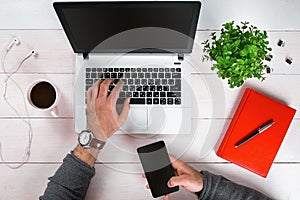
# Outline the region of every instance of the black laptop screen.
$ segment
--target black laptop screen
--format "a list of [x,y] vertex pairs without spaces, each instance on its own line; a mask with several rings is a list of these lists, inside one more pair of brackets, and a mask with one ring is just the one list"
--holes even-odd
[[197,25],[201,3],[199,2],[55,2],[54,7],[69,40],[75,53],[104,52],[110,53],[119,52],[163,52],[190,53],[192,50],[193,42]]

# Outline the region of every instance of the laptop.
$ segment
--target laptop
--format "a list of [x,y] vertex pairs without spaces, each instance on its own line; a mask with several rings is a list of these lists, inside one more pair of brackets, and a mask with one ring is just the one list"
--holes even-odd
[[117,133],[124,134],[191,134],[191,113],[192,107],[191,90],[192,92],[191,73],[192,66],[188,60],[192,51],[201,5],[199,1],[115,1],[111,2],[55,2],[53,6],[76,56],[74,101],[75,119],[75,132],[86,129],[86,92],[97,80],[109,78],[114,80],[109,88],[108,95],[119,81],[123,80],[125,84],[119,95],[117,109],[119,110],[125,98],[130,97],[130,111],[126,121]]

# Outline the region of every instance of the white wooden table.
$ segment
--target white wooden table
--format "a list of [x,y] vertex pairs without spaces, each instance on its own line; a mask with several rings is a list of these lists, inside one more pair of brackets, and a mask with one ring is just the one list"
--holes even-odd
[[[189,135],[175,135],[171,136],[157,135],[144,137],[129,135],[116,135],[112,137],[109,143],[101,153],[99,161],[96,165],[97,174],[93,179],[86,199],[151,199],[150,192],[145,189],[145,182],[140,175],[142,170],[135,152],[138,146],[160,139],[164,139],[168,146],[169,151],[200,170],[205,169],[217,174],[221,174],[239,183],[247,185],[265,193],[275,199],[288,200],[300,200],[300,115],[298,111],[294,119],[267,178],[262,178],[246,170],[217,157],[213,144],[218,143],[225,132],[232,118],[238,102],[245,87],[251,87],[282,101],[298,110],[300,106],[300,1],[292,0],[254,0],[250,1],[242,0],[203,0],[200,21],[196,37],[196,43],[192,56],[193,63],[196,67],[193,72],[194,98],[197,109],[193,111],[193,133]],[[6,66],[14,66],[33,48],[39,52],[39,56],[28,60],[14,77],[25,93],[30,83],[40,78],[52,80],[62,90],[62,98],[58,107],[59,111],[59,118],[54,118],[48,113],[42,113],[29,108],[34,133],[30,159],[24,166],[16,170],[7,169],[0,161],[0,199],[37,199],[43,192],[47,183],[47,177],[53,175],[67,153],[75,147],[77,136],[74,131],[73,94],[75,56],[52,8],[52,0],[29,0],[25,1],[9,0],[0,0],[0,50],[4,49],[14,36],[18,37],[21,41],[21,45],[12,49],[6,60]],[[214,72],[210,71],[210,63],[201,63],[201,41],[205,40],[212,30],[219,30],[221,24],[229,20],[244,21],[249,21],[268,32],[273,52],[274,58],[270,64],[273,69],[272,73],[267,75],[266,81],[249,80],[240,89],[229,89],[226,82],[219,80]],[[27,139],[27,128],[7,105],[0,96],[0,140],[3,146],[3,154],[10,163],[19,163],[24,151]],[[10,102],[17,107],[21,114],[25,114],[20,95],[15,87],[10,84],[8,93]],[[177,193],[173,195],[171,199],[195,199],[195,196],[182,189]],[[5,75],[0,70],[0,92],[2,95]],[[281,48],[276,45],[279,38],[285,40],[285,47]],[[286,56],[292,56],[293,64],[289,65],[284,62]],[[212,148],[213,150],[205,157],[206,151]]]

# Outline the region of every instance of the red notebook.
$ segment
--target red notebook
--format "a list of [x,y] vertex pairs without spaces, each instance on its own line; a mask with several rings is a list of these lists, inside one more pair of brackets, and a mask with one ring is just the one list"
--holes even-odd
[[[249,88],[248,87],[245,91],[240,103],[222,142],[217,152],[218,156],[247,169],[263,177],[266,177],[288,129],[295,114],[296,110],[272,99]],[[235,144],[258,128],[269,120],[273,120],[275,123],[269,128],[247,142],[236,148],[235,149]]]

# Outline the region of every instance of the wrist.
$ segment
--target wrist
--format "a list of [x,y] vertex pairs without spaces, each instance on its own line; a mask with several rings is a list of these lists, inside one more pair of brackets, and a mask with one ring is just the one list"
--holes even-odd
[[89,148],[85,148],[78,144],[75,148],[73,152],[74,155],[79,159],[86,163],[92,167],[94,167],[94,166],[96,159],[97,158],[100,151],[96,149]]
[[105,135],[101,129],[100,127],[96,126],[95,126],[88,124],[87,127],[87,129],[91,131],[94,135],[96,138],[97,139],[101,141],[105,142],[107,141],[107,137],[105,137]]

